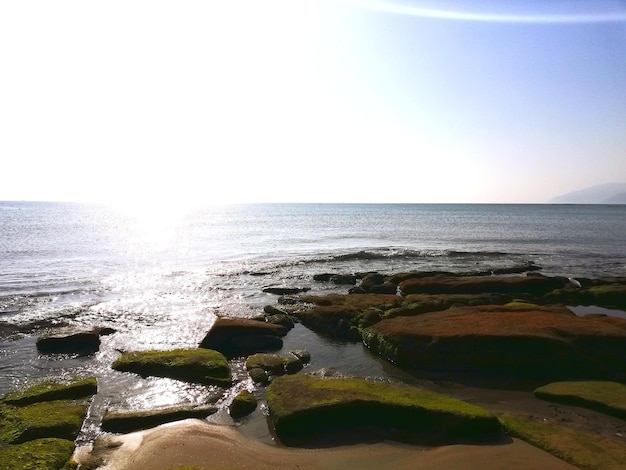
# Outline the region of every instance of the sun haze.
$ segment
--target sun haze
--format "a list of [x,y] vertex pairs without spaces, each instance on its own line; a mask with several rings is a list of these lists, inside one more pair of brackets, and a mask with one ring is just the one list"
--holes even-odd
[[597,184],[623,180],[626,173],[626,13],[623,2],[528,2],[336,1],[239,1],[225,2],[110,1],[4,2],[0,6],[0,109],[2,174],[0,200],[65,200],[156,205],[165,203],[301,202],[543,202],[559,194]]

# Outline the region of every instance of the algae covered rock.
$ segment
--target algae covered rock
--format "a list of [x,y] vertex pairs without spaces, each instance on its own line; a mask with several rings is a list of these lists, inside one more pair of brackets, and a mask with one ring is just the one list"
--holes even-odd
[[151,350],[125,353],[113,363],[112,367],[117,371],[133,372],[143,376],[151,376],[166,377],[191,382],[212,385],[227,386],[231,385],[231,372],[226,358],[219,352],[207,349],[197,348],[199,349],[179,349],[167,351]]
[[626,385],[621,383],[604,381],[571,381],[569,382],[557,382],[548,384],[542,387],[537,388],[534,392],[535,396],[542,399],[559,403],[581,406],[624,419],[626,419]]
[[409,317],[400,316],[383,320],[364,331],[364,342],[368,347],[401,366],[411,368],[465,371],[546,379],[557,379],[586,377],[601,378],[623,373],[626,369],[626,320],[617,318],[595,318],[577,317],[564,307],[542,307],[512,304],[511,306],[489,306],[454,308],[441,312],[435,312]]
[[89,378],[76,378],[67,382],[61,382],[48,380],[41,382],[26,389],[12,392],[6,395],[1,401],[13,405],[18,406],[30,404],[37,402],[70,399],[74,399],[86,397],[93,395],[97,392],[97,382],[95,377]]
[[77,467],[70,461],[74,450],[74,443],[70,440],[54,438],[43,438],[19,444],[13,445],[0,446],[0,467],[4,470],[69,470]]
[[73,441],[78,435],[87,412],[87,401],[79,402],[67,400],[36,403],[21,407],[4,404],[0,405],[0,444],[18,444],[37,439],[52,437]]
[[483,409],[465,402],[439,394],[410,387],[350,378],[316,378],[305,375],[277,377],[267,389],[267,397],[270,414],[277,434],[286,445],[294,445],[339,429],[344,433],[351,429],[383,429],[389,437],[401,440],[413,440],[429,442],[452,442],[462,439],[501,433],[498,419]]
[[244,417],[250,414],[256,409],[257,405],[257,401],[253,394],[247,390],[243,390],[238,393],[229,407],[229,413],[233,419],[239,419]]
[[180,406],[151,410],[129,411],[111,411],[107,410],[102,420],[102,431],[126,433],[153,427],[170,422],[192,418],[202,419],[218,411],[215,405],[207,405],[205,406]]

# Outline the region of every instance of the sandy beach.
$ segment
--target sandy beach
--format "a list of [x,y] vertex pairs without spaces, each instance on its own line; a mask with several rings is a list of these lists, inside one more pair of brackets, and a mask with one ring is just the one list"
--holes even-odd
[[[429,448],[392,443],[364,444],[321,449],[307,449],[287,448],[265,444],[246,437],[233,427],[213,425],[200,420],[186,420],[145,431],[119,436],[109,437],[106,448],[94,451],[94,457],[102,459],[99,470],[165,470],[178,466],[194,466],[207,469],[343,469],[347,468],[374,469],[380,468],[440,470],[453,468],[470,470],[499,469],[572,469],[576,468],[516,438],[498,445],[453,445]],[[88,455],[79,453],[78,459],[84,462]]]

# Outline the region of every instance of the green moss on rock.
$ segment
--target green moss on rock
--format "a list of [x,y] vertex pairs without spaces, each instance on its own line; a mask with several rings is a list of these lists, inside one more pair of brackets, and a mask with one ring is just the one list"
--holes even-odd
[[540,422],[527,417],[507,415],[509,416],[500,416],[500,420],[504,426],[507,433],[543,450],[582,469],[589,470],[622,470],[626,461],[626,448],[623,443],[623,439],[582,431],[570,426],[565,426],[561,423]]
[[218,411],[217,407],[212,405],[205,406],[181,406],[165,408],[153,410],[127,411],[107,411],[102,420],[102,427],[103,431],[125,433],[153,427],[166,423],[185,419],[194,418],[202,419]]
[[398,386],[358,379],[336,378],[319,379],[304,375],[278,377],[267,389],[267,399],[271,417],[278,435],[283,442],[289,445],[339,429],[371,427],[388,430],[401,430],[401,435],[394,433],[394,438],[435,442],[447,442],[501,432],[500,425],[496,418],[483,409],[465,402],[442,395],[405,386]]
[[234,399],[229,408],[229,412],[232,418],[239,419],[248,415],[256,409],[257,405],[257,401],[253,394],[246,390],[241,390]]
[[219,352],[207,349],[199,348],[195,349],[179,349],[167,351],[158,351],[154,350],[125,353],[113,363],[112,367],[117,371],[133,372],[143,376],[153,376],[166,377],[191,382],[227,386],[231,385],[231,371],[225,356]]
[[621,418],[626,420],[626,385],[617,382],[601,381],[572,381],[570,382],[555,382],[536,389],[534,393],[536,397],[546,400],[556,402],[584,407]]
[[93,395],[97,392],[97,382],[95,377],[88,378],[76,378],[68,382],[50,381],[44,381],[25,389],[12,392],[5,396],[2,401],[9,404],[18,406],[30,404],[37,402],[81,398]]
[[80,430],[87,411],[87,402],[63,401],[49,401],[21,407],[17,407],[5,404],[0,405],[0,443],[9,444],[21,443],[32,440],[50,437],[72,440],[76,438]]
[[0,467],[4,470],[68,470],[76,468],[76,465],[70,461],[74,450],[74,443],[70,440],[51,438],[43,438],[16,445],[0,445]]

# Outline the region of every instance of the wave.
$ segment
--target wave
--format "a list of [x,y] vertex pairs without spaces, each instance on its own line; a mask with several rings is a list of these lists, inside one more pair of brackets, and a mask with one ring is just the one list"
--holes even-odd
[[449,250],[427,249],[420,250],[399,248],[386,248],[388,249],[365,250],[360,250],[356,252],[344,253],[322,258],[314,258],[307,260],[309,263],[330,262],[342,261],[379,260],[406,260],[419,259],[442,258],[498,258],[512,256],[508,253],[495,251],[469,251]]

